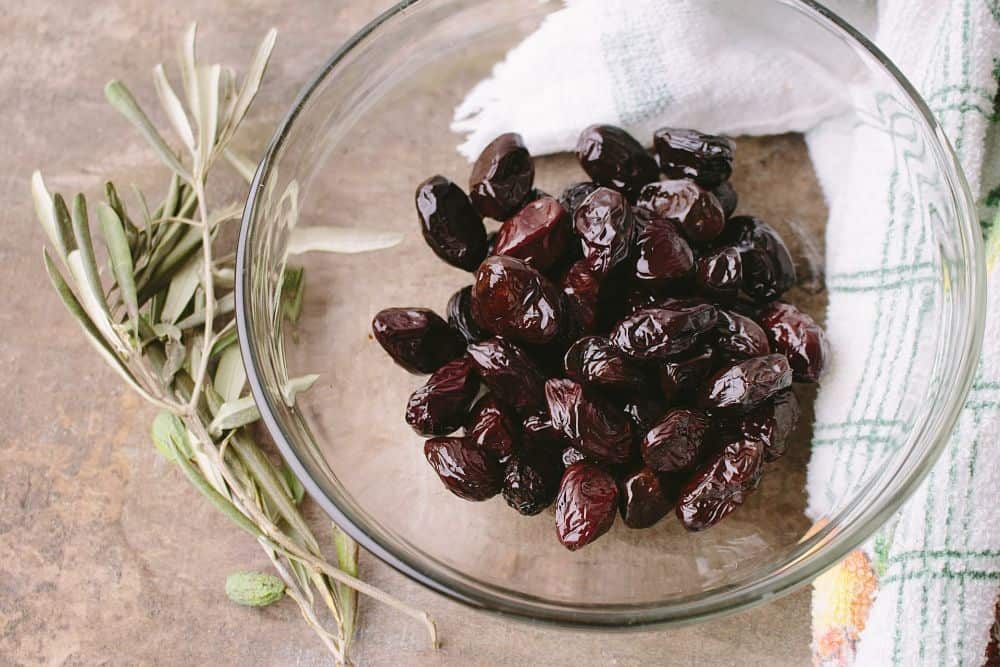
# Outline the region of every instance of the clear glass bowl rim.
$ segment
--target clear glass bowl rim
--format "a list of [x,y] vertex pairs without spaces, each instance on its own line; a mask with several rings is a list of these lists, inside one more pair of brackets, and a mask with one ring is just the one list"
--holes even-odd
[[[812,18],[867,52],[901,88],[937,141],[931,146],[950,173],[944,173],[959,214],[960,245],[972,318],[957,344],[951,347],[954,380],[945,398],[933,407],[920,425],[920,438],[905,456],[913,459],[908,475],[900,475],[906,459],[886,485],[891,493],[864,509],[857,504],[801,542],[781,567],[752,582],[664,603],[582,605],[552,602],[448,572],[451,568],[413,557],[395,544],[386,543],[369,534],[364,524],[334,501],[311,476],[276,415],[259,373],[260,360],[249,320],[249,295],[252,281],[246,257],[260,194],[285,140],[306,103],[347,54],[406,9],[430,0],[402,0],[364,26],[336,51],[305,86],[273,134],[251,183],[238,238],[235,291],[238,336],[251,390],[267,428],[283,456],[310,495],[335,522],[369,552],[409,578],[449,598],[481,610],[521,620],[581,628],[628,629],[685,624],[739,611],[788,593],[809,582],[869,538],[917,488],[944,449],[972,383],[985,329],[985,262],[974,201],[954,150],[921,96],[886,55],[847,22],[814,0],[777,0]],[[857,495],[862,501],[872,495],[871,483]]]

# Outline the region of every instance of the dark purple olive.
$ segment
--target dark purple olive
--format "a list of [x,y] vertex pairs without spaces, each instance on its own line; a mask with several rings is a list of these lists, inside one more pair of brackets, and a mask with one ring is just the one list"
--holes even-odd
[[555,199],[546,196],[527,204],[500,227],[493,253],[522,259],[539,271],[545,271],[559,261],[566,254],[569,247],[571,234],[570,219],[565,210]]
[[691,129],[663,128],[654,132],[654,145],[659,158],[660,169],[670,178],[691,178],[705,187],[714,187],[727,180],[732,172],[733,146],[727,137],[705,134]]
[[713,370],[716,362],[716,354],[711,347],[705,345],[691,351],[682,358],[665,360],[660,368],[660,383],[665,399],[671,403],[688,399],[693,399],[696,391]]
[[647,183],[656,180],[659,170],[653,157],[646,152],[642,145],[623,129],[608,125],[593,125],[584,129],[579,138],[576,149],[577,157],[583,169],[594,182],[626,192],[635,190]]
[[477,323],[484,329],[522,343],[541,344],[551,341],[559,332],[561,294],[543,275],[523,261],[512,257],[492,256],[483,261],[476,273],[472,294],[472,313]]
[[801,414],[799,403],[794,393],[789,390],[777,394],[772,401],[766,402],[743,417],[740,422],[741,433],[747,438],[764,442],[764,461],[771,462],[783,456],[786,451],[789,439],[797,427]]
[[641,468],[621,478],[619,486],[619,510],[625,524],[632,529],[648,528],[660,521],[673,507],[677,497],[677,491],[661,483],[661,475],[648,468]]
[[417,374],[431,373],[448,361],[461,356],[464,352],[464,343],[461,336],[438,315],[429,309],[419,308],[389,308],[381,311],[373,317],[372,328],[374,337],[395,362],[409,372]]
[[824,331],[809,315],[786,303],[772,303],[760,313],[760,322],[766,330],[775,351],[782,353],[787,357],[793,370],[795,380],[803,382],[817,382],[822,375],[830,355],[829,345]]
[[780,354],[771,354],[734,363],[719,370],[703,384],[698,397],[699,406],[706,409],[749,411],[775,394],[790,387],[792,382],[792,372],[786,357]]
[[708,417],[700,411],[683,408],[674,408],[666,413],[646,434],[641,445],[641,453],[643,461],[648,467],[660,472],[671,472],[683,470],[691,467],[698,461],[703,452],[703,446],[709,426]]
[[448,323],[459,332],[468,343],[476,342],[490,337],[489,332],[484,331],[475,321],[471,313],[472,285],[460,289],[451,296],[447,305]]
[[631,448],[631,426],[627,417],[613,406],[595,395],[587,393],[579,383],[566,379],[550,379],[545,384],[545,394],[553,426],[563,432],[574,447],[596,460],[613,464],[623,463],[628,460]]
[[693,346],[701,335],[711,330],[715,326],[717,315],[715,307],[708,304],[700,304],[682,308],[648,308],[637,311],[620,322],[611,333],[610,340],[615,346],[630,356],[642,360],[666,357],[684,352]]
[[589,462],[578,462],[567,468],[562,477],[556,503],[556,526],[557,536],[561,544],[571,551],[576,550],[592,542],[609,530],[613,523],[617,512],[617,486],[611,474]]
[[555,498],[560,485],[562,469],[557,459],[538,455],[527,454],[513,457],[506,465],[502,494],[508,505],[524,516],[536,515],[551,504]]
[[446,487],[457,496],[470,501],[481,501],[492,497],[500,492],[503,482],[503,469],[475,445],[470,438],[448,437],[437,437],[426,441],[424,448],[425,457]]
[[712,191],[719,201],[722,207],[724,214],[727,219],[731,217],[735,211],[738,205],[738,194],[730,182],[728,180],[715,187]]
[[571,217],[572,217],[581,202],[590,194],[599,187],[596,183],[588,181],[573,184],[567,187],[559,197],[559,202]]
[[584,199],[576,209],[573,220],[576,233],[582,238],[584,255],[590,269],[600,275],[605,275],[629,256],[633,238],[635,225],[630,205],[621,193],[602,186],[594,191]]
[[587,260],[579,260],[571,265],[563,275],[560,281],[560,286],[564,294],[564,313],[567,323],[574,333],[581,335],[591,332],[596,323],[600,291],[600,277],[588,268]]
[[763,463],[764,444],[757,440],[740,439],[728,443],[700,469],[683,490],[676,506],[677,517],[685,528],[692,532],[710,528],[744,502],[746,498],[759,484]]
[[638,256],[636,262],[636,277],[640,280],[662,284],[680,280],[688,276],[694,265],[694,255],[689,245],[677,230],[673,221],[654,219],[644,226],[637,236]]
[[497,461],[504,461],[518,450],[519,434],[516,422],[508,412],[508,409],[499,402],[493,394],[486,394],[477,401],[473,407],[466,423],[466,433],[480,448]]
[[721,234],[725,225],[725,215],[721,204],[713,193],[690,180],[664,180],[645,184],[638,197],[635,207],[648,210],[654,219],[674,219],[688,238],[695,244],[704,244],[713,240]]
[[515,344],[500,338],[493,338],[468,346],[468,354],[482,381],[500,401],[522,415],[530,414],[546,409],[546,404],[544,388],[545,379],[535,364]]
[[776,231],[761,220],[748,216],[738,216],[732,218],[727,222],[725,230],[719,240],[723,245],[735,246],[740,253],[742,265],[742,286],[744,291],[756,301],[763,303],[775,300],[795,283],[796,273],[789,251]]
[[764,331],[754,320],[738,313],[719,309],[716,330],[717,335],[715,343],[716,348],[729,357],[735,359],[764,356],[771,352],[767,336]]
[[454,183],[442,176],[436,175],[421,183],[416,190],[416,205],[424,239],[439,258],[451,265],[469,271],[474,271],[487,255],[486,230],[481,218],[464,192]]
[[581,383],[605,389],[629,391],[641,389],[644,379],[642,371],[636,363],[611,344],[607,339],[595,336],[580,338],[570,347],[565,356],[565,370],[568,377]]
[[479,380],[468,358],[464,357],[446,363],[433,373],[425,384],[414,392],[409,399],[405,415],[406,422],[419,434],[427,436],[451,434],[464,424],[469,408],[479,389]]
[[736,298],[742,285],[742,264],[740,252],[736,248],[728,247],[719,250],[712,254],[701,257],[696,264],[695,280],[699,290],[704,295],[715,299],[728,301]]
[[474,164],[470,178],[470,196],[472,203],[481,215],[499,220],[505,220],[520,208],[531,192],[534,179],[534,164],[521,136],[515,133],[507,133],[499,136],[484,148]]

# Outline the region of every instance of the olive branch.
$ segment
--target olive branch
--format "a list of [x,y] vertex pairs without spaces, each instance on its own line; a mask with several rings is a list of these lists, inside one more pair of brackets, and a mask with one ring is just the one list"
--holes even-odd
[[[277,36],[273,28],[264,38],[241,82],[233,69],[196,60],[196,25],[192,24],[180,39],[178,59],[185,102],[176,93],[161,64],[152,70],[158,100],[187,157],[173,151],[124,84],[114,79],[104,89],[108,100],[140,133],[170,173],[165,197],[153,210],[138,189],[131,214],[114,184],[107,182],[104,200],[91,209],[81,193],[68,202],[58,193],[51,195],[38,171],[30,178],[37,218],[49,239],[42,258],[55,290],[96,351],[134,391],[161,410],[152,423],[152,442],[215,507],[257,540],[306,620],[339,663],[349,664],[348,651],[356,629],[359,591],[423,623],[436,647],[436,630],[431,617],[357,578],[358,545],[333,525],[335,562],[328,561],[299,508],[305,491],[288,469],[272,462],[249,428],[260,416],[251,395],[245,394],[246,377],[237,342],[234,313],[235,256],[231,252],[217,256],[213,247],[220,230],[242,216],[240,203],[210,206],[205,185],[221,157],[249,181],[255,167],[229,145],[259,90]],[[338,229],[304,242],[302,249],[354,252],[378,249],[398,241],[386,232]],[[296,318],[303,288],[302,269],[288,267],[285,274],[282,310],[287,317]],[[316,381],[316,374],[289,379],[282,394],[290,404]],[[106,266],[100,265],[90,225],[94,215],[102,235]],[[324,614],[332,618],[332,628],[322,622]]]

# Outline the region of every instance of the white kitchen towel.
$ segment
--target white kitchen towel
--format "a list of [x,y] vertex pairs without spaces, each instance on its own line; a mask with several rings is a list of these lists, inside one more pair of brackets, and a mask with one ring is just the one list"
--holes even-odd
[[[725,0],[571,0],[496,66],[492,76],[472,90],[456,112],[454,128],[467,136],[459,151],[471,159],[494,135],[518,130],[535,155],[573,149],[580,128],[597,121],[621,125],[643,139],[660,126],[686,126],[735,135],[805,131],[813,163],[829,202],[827,277],[829,300],[827,327],[835,357],[817,400],[813,457],[808,471],[809,515],[819,519],[841,504],[900,442],[900,416],[909,407],[905,384],[929,368],[934,337],[932,314],[942,273],[925,222],[944,193],[929,168],[926,151],[904,106],[894,104],[893,92],[861,88],[862,76],[809,57],[823,42],[803,43],[794,57],[768,33],[774,18],[760,3]],[[986,344],[974,387],[946,451],[921,488],[874,539],[817,582],[814,598],[814,662],[825,665],[982,664],[1000,584],[1000,337],[1000,274],[990,271]],[[1000,1],[981,0],[841,0],[831,7],[875,40],[924,96],[958,153],[975,196],[992,200],[985,191],[1000,185],[1000,164],[993,107],[1000,56]],[[845,94],[869,108],[862,121],[843,114]],[[992,211],[984,205],[984,231],[990,244],[1000,244],[1000,232],[993,238]],[[858,90],[836,83],[858,79]],[[749,22],[758,28],[750,38],[744,28]],[[717,34],[734,35],[720,46]]]

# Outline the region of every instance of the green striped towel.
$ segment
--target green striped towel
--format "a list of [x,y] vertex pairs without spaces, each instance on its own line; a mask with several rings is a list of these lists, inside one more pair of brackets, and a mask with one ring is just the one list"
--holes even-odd
[[[927,221],[939,196],[908,115],[889,95],[880,96],[863,119],[842,117],[843,74],[775,48],[768,40],[769,2],[745,0],[570,0],[496,66],[492,76],[475,87],[456,111],[454,129],[467,134],[458,150],[471,159],[497,133],[519,131],[534,154],[572,150],[580,128],[594,122],[618,123],[643,138],[662,125],[687,126],[736,135],[804,131],[818,176],[829,201],[827,276],[830,295],[828,327],[835,358],[817,401],[813,456],[808,473],[809,515],[818,520],[836,510],[900,443],[910,397],[901,389],[930,366],[934,310],[942,275]],[[878,535],[837,569],[814,596],[814,662],[825,665],[975,665],[983,663],[1000,584],[1000,300],[1000,277],[991,271],[986,347],[973,389],[946,451],[923,485]],[[975,197],[1000,185],[1000,145],[994,107],[1000,63],[1000,0],[837,0],[829,6],[874,39],[924,96],[959,155]],[[884,141],[910,157],[900,163],[884,159]],[[756,22],[761,31],[731,30],[731,21]],[[1000,234],[984,221],[988,243],[1000,245]],[[720,48],[719,33],[733,38]]]

